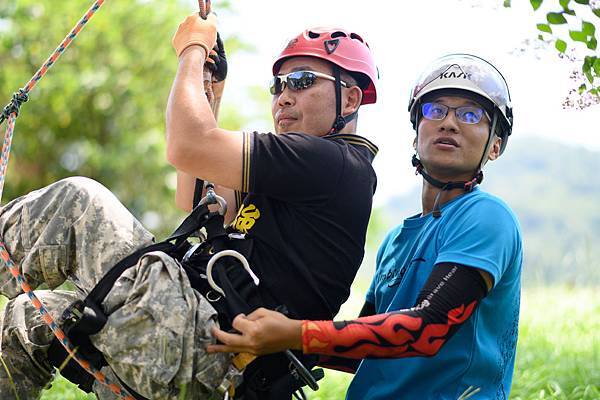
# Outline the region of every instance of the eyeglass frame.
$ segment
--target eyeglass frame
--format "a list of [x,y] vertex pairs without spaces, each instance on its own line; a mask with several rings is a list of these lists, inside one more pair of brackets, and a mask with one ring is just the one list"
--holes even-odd
[[[436,101],[429,101],[421,104],[421,115],[426,119],[432,121],[442,121],[447,117],[450,110],[454,110],[454,114],[458,121],[465,124],[470,125],[474,125],[480,123],[484,115],[490,122],[492,120],[489,114],[484,107],[477,105],[468,105],[456,107],[452,107]],[[478,109],[482,111],[481,117],[475,122],[469,122],[461,120],[457,113],[458,109],[471,108]],[[444,116],[438,119],[426,117],[423,108],[429,104],[434,104],[439,105],[446,108]]]

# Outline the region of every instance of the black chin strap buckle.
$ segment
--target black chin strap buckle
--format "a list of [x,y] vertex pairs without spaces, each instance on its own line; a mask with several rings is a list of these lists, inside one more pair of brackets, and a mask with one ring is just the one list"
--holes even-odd
[[423,168],[423,166],[418,158],[416,154],[415,153],[412,157],[411,164],[412,162],[412,166],[416,168],[415,175],[417,175],[421,173]]
[[340,115],[338,115],[333,125],[330,133],[332,134],[337,133],[342,130],[345,126],[346,125],[346,121],[345,118]]
[[474,188],[476,185],[481,183],[483,179],[483,172],[479,171],[473,179],[464,183],[464,188],[465,192],[471,192]]

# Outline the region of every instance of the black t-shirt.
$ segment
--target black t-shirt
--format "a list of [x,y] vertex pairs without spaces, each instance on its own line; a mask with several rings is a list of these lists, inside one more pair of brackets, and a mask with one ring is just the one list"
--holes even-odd
[[364,137],[352,134],[339,134],[319,137],[296,133],[278,134],[244,133],[243,192],[247,193],[241,202],[237,216],[230,228],[253,238],[253,249],[250,259],[251,266],[260,279],[259,292],[287,307],[290,317],[305,319],[332,319],[348,296],[351,284],[363,259],[366,231],[376,185],[376,175],[370,163],[379,149]]

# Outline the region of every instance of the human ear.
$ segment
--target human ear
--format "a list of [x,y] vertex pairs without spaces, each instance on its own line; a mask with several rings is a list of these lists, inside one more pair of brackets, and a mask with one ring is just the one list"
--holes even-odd
[[497,159],[500,155],[500,150],[502,142],[501,138],[497,136],[494,136],[492,145],[490,148],[488,155],[488,160],[492,161]]
[[362,90],[357,86],[353,86],[349,88],[345,88],[344,92],[345,92],[344,106],[341,114],[345,116],[357,111],[361,103],[362,99]]

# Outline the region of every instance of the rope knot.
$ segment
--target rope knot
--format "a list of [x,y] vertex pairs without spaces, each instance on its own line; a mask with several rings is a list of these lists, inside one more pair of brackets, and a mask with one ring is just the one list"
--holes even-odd
[[22,88],[13,94],[11,102],[5,106],[0,117],[0,123],[9,118],[12,113],[15,113],[15,116],[18,116],[20,107],[22,104],[28,101],[28,92]]

